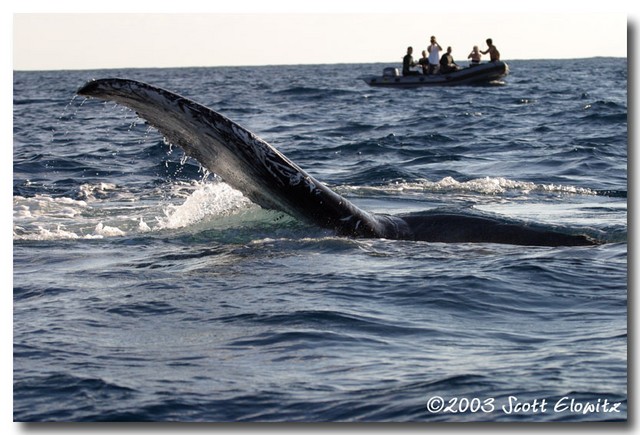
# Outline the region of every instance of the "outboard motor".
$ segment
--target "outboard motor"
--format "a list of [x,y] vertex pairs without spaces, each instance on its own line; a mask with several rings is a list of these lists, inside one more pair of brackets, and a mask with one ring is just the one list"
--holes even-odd
[[383,77],[398,77],[400,76],[398,68],[391,67],[387,67],[383,69]]

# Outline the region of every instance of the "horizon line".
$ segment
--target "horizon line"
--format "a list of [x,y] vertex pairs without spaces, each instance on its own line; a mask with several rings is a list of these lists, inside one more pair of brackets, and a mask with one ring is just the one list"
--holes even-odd
[[[254,67],[258,68],[265,67],[284,66],[288,67],[293,66],[312,66],[335,65],[357,65],[396,64],[400,65],[402,62],[392,61],[377,61],[373,62],[354,62],[356,63],[342,62],[310,63],[299,63],[295,64],[287,63],[227,65],[186,65],[164,66],[122,66],[100,67],[78,68],[57,68],[41,69],[37,68],[31,69],[12,69],[13,72],[27,72],[82,71],[108,70],[131,69],[170,69],[193,68],[241,68]],[[504,62],[519,61],[560,61],[564,60],[568,61],[575,60],[600,59],[628,59],[628,56],[592,56],[590,57],[560,58],[526,58],[500,59]],[[466,61],[464,59],[461,63]]]

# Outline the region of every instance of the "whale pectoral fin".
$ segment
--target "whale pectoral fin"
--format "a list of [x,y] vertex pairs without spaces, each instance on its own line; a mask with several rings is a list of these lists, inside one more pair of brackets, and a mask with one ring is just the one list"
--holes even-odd
[[262,207],[282,211],[292,216],[335,231],[340,234],[352,236],[379,237],[385,233],[384,222],[363,211],[309,175],[269,144],[238,124],[218,113],[191,100],[166,90],[133,80],[113,78],[90,81],[76,92],[80,95],[113,101],[131,108],[172,142],[182,147],[186,154],[194,158],[207,169]]

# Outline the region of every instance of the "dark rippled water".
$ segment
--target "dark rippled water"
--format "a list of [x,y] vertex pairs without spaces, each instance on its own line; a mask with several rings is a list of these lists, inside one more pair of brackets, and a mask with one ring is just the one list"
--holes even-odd
[[[502,86],[399,90],[370,88],[357,77],[380,72],[385,65],[331,65],[242,68],[205,68],[14,73],[13,213],[14,271],[14,420],[19,421],[169,420],[188,421],[605,421],[627,419],[627,59],[600,59],[510,62],[511,74]],[[276,212],[261,210],[237,192],[205,172],[126,108],[73,96],[87,79],[112,76],[137,79],[175,91],[217,110],[266,139],[303,168],[364,209],[394,214],[442,207],[481,211],[570,230],[581,229],[605,243],[594,247],[527,247],[491,244],[453,244],[340,238]]]

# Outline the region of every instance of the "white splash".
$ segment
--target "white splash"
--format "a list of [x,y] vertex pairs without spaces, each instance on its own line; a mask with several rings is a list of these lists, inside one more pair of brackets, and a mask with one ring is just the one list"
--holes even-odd
[[242,193],[234,189],[227,184],[222,182],[217,182],[213,183],[205,183],[191,193],[184,203],[177,205],[170,205],[165,210],[165,217],[158,219],[157,229],[182,228],[213,217],[232,215],[243,209],[248,208],[252,204],[250,200],[243,196]]
[[186,227],[202,222],[211,222],[220,217],[228,217],[254,206],[248,199],[225,183],[216,182],[176,183],[143,193],[131,191],[113,184],[103,183],[93,185],[83,184],[77,192],[78,199],[66,197],[55,197],[42,194],[31,197],[14,196],[13,201],[13,240],[102,239]]
[[110,237],[119,236],[123,236],[127,233],[116,227],[104,225],[103,223],[99,223],[95,228],[93,236]]

